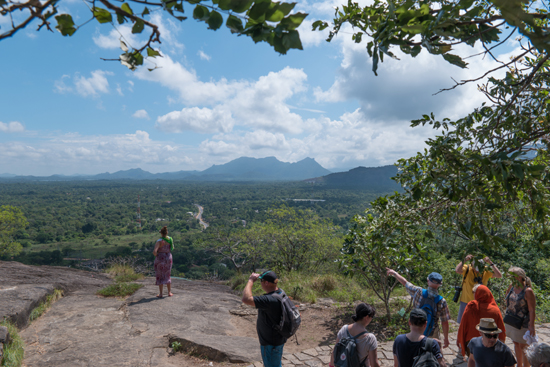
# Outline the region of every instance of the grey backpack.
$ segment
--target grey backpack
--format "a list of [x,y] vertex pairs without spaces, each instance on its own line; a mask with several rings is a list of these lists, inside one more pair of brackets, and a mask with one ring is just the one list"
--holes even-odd
[[360,367],[364,366],[365,361],[368,356],[362,361],[360,361],[357,349],[357,338],[362,335],[367,333],[367,331],[362,332],[358,334],[354,337],[350,334],[348,329],[346,326],[346,330],[348,337],[341,339],[336,345],[334,351],[334,367]]
[[286,338],[289,338],[295,334],[301,323],[301,317],[299,311],[283,290],[279,290],[279,292],[275,292],[271,295],[281,302],[282,310],[282,317],[280,323],[274,326],[274,329],[281,335]]

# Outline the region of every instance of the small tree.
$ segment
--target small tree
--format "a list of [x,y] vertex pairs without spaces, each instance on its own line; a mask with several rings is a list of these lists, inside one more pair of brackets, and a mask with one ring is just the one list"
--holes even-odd
[[19,254],[23,248],[19,242],[15,241],[14,236],[20,229],[24,229],[28,224],[27,220],[22,212],[19,208],[12,206],[6,205],[0,207],[0,256],[13,256]]
[[[359,274],[365,278],[369,286],[384,304],[388,321],[391,319],[390,296],[398,282],[394,279],[386,275],[386,268],[390,267],[402,272],[408,272],[423,267],[424,263],[422,258],[426,250],[425,244],[421,242],[420,238],[433,237],[430,229],[423,224],[421,218],[411,218],[410,214],[404,219],[406,214],[402,203],[402,196],[396,194],[389,197],[380,197],[371,203],[372,208],[367,210],[363,216],[357,215],[352,221],[353,225],[345,239],[344,245],[342,249],[340,263],[349,275]],[[408,221],[407,225],[403,225],[403,221]]]
[[270,211],[264,228],[266,237],[270,239],[271,260],[278,271],[309,270],[317,270],[321,264],[337,259],[338,251],[342,241],[338,226],[334,225],[330,220],[318,218],[313,211],[297,210],[286,206]]

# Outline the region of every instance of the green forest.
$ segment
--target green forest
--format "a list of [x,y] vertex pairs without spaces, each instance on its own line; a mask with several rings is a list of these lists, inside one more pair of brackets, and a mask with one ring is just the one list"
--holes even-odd
[[[87,182],[60,182],[4,183],[0,200],[0,205],[18,207],[28,222],[27,226],[15,228],[12,238],[22,246],[21,252],[14,256],[5,254],[3,260],[13,260],[36,265],[69,265],[80,259],[95,259],[118,255],[132,255],[152,260],[152,247],[162,226],[167,226],[176,243],[174,273],[193,278],[202,278],[212,264],[219,263],[220,257],[213,251],[208,251],[207,238],[219,229],[235,228],[242,231],[267,221],[270,210],[285,207],[306,211],[316,217],[330,222],[337,234],[342,235],[348,227],[353,216],[362,212],[369,202],[381,194],[361,191],[330,189],[303,183],[181,183],[170,181],[91,181]],[[194,216],[198,211],[197,204],[204,208],[203,219],[210,225],[206,232]],[[141,229],[137,225],[138,194],[140,199]]]

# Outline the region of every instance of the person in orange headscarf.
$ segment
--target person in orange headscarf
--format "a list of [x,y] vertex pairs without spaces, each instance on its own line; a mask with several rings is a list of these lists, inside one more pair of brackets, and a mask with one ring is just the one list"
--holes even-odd
[[468,303],[462,317],[457,337],[457,345],[460,349],[462,356],[468,355],[469,357],[470,352],[467,347],[470,340],[481,335],[475,326],[479,324],[481,318],[490,318],[494,319],[499,329],[502,330],[498,337],[503,343],[506,338],[506,334],[503,320],[501,312],[490,290],[485,285],[479,285],[474,288],[475,299]]

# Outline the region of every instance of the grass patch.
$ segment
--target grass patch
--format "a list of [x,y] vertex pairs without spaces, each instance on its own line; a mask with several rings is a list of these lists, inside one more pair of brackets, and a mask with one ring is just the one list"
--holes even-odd
[[63,291],[58,289],[55,289],[53,293],[48,295],[47,296],[45,300],[38,306],[32,310],[29,316],[29,319],[31,322],[35,320],[41,316],[45,311],[51,307],[51,305],[59,299],[63,297]]
[[18,331],[14,324],[7,320],[3,320],[5,321],[0,322],[0,326],[6,326],[10,334],[11,340],[5,347],[4,352],[4,359],[0,366],[9,367],[20,367],[22,363],[24,355],[24,343],[18,333]]
[[132,267],[128,265],[118,264],[113,264],[104,271],[112,277],[113,277],[115,281],[120,283],[125,282],[129,282],[145,278],[143,274],[134,273],[136,272]]
[[[331,298],[338,302],[353,302],[357,300],[361,300],[365,302],[372,302],[374,294],[366,285],[361,283],[361,279],[346,277],[340,274],[306,274],[295,272],[281,275],[279,284],[280,288],[284,289],[287,295],[298,301],[310,303],[315,303],[318,298]],[[232,289],[242,291],[248,279],[249,275],[236,275],[227,282]],[[253,294],[257,295],[264,294],[259,281],[254,283]]]
[[142,284],[130,283],[116,283],[108,286],[97,291],[96,294],[106,297],[123,297],[130,296],[143,286]]

